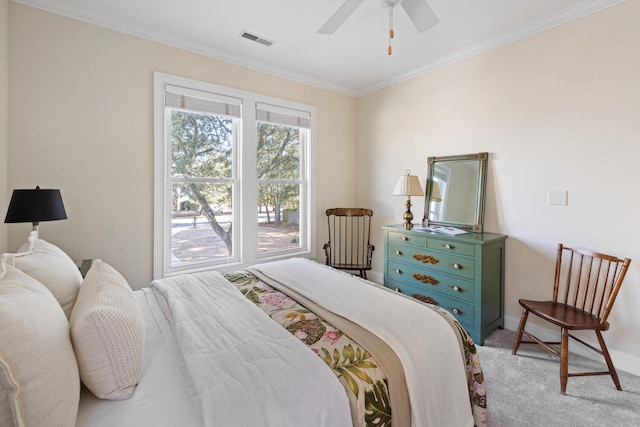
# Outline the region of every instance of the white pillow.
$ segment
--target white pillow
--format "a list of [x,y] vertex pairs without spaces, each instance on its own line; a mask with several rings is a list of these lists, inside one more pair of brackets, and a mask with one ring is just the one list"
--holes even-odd
[[15,267],[37,280],[48,288],[58,301],[68,319],[71,313],[82,280],[82,276],[76,264],[66,253],[56,246],[43,240],[39,239],[32,233],[28,242],[23,245],[15,257]]
[[11,266],[1,267],[5,271],[0,283],[0,426],[75,426],[79,402],[80,384],[78,369],[69,334],[68,322],[59,304],[48,290],[34,279]]
[[129,399],[141,377],[144,342],[144,322],[140,308],[131,289],[124,278],[114,268],[99,260],[95,260],[80,288],[70,320],[71,335],[77,358],[81,379],[87,388],[99,398],[113,400]]

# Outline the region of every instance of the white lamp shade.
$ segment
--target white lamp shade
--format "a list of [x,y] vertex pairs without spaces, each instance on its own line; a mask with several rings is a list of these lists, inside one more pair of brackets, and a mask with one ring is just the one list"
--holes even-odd
[[432,181],[432,186],[431,201],[438,202],[442,201],[442,197],[439,188],[438,182],[436,181]]
[[423,192],[417,176],[408,174],[401,176],[398,180],[394,189],[392,195],[399,196],[421,196],[424,194]]

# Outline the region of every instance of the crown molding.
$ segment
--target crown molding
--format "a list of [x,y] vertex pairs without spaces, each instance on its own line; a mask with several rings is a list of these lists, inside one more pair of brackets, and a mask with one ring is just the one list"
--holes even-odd
[[357,92],[356,96],[362,96],[394,85],[472,57],[498,48],[536,34],[622,3],[628,0],[587,0],[575,6],[534,21],[529,24],[501,34],[444,56],[409,73],[404,74],[369,87],[361,91]]
[[272,67],[263,63],[235,55],[229,52],[211,48],[210,46],[159,32],[150,31],[96,14],[88,12],[84,9],[62,3],[55,0],[11,0],[12,2],[21,4],[105,28],[197,54],[239,66],[321,89],[353,97],[357,96],[357,91],[353,89],[334,84],[328,81],[312,79],[307,76],[292,73],[284,68]]
[[616,5],[623,3],[629,0],[586,0],[577,5],[532,22],[527,25],[506,32],[439,58],[415,70],[364,88],[345,87],[328,81],[312,79],[307,76],[289,72],[283,68],[273,67],[244,57],[240,57],[229,52],[211,48],[210,46],[156,32],[146,30],[95,14],[87,12],[80,8],[64,4],[55,0],[11,0],[11,1],[40,9],[106,28],[202,55],[243,67],[314,87],[353,97],[359,97],[394,85],[503,46]]

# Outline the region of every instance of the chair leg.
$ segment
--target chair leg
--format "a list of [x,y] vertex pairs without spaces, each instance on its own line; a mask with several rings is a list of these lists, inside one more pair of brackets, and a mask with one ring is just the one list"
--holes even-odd
[[611,376],[617,389],[617,390],[622,390],[618,376],[612,361],[604,340],[600,331],[596,330],[596,334],[601,347],[602,353],[605,359]]
[[516,354],[520,344],[522,337],[523,332],[528,316],[528,310],[524,309],[521,318],[515,338],[513,347],[512,354]]
[[561,345],[560,368],[560,376],[561,394],[564,395],[566,394],[566,389],[568,377],[568,344],[569,338],[568,329],[563,328],[561,332]]
[[361,274],[360,276],[365,279],[367,279],[367,277],[366,270],[361,270]]

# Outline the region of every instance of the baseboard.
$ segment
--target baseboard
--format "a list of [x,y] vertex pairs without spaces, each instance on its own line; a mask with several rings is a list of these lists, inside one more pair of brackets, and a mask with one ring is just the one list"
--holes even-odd
[[[609,352],[613,361],[616,370],[624,371],[635,375],[640,376],[640,357],[632,355],[613,349],[609,348]],[[539,338],[544,341],[559,341],[560,337],[559,330],[555,330],[530,323],[527,323],[526,329]],[[604,363],[604,359],[599,355],[579,344],[570,340],[569,348],[570,352],[577,354],[596,361]],[[513,331],[517,330],[520,319],[507,316],[505,319],[505,328]],[[586,342],[598,348],[598,344],[585,339]]]
[[367,272],[367,279],[378,284],[384,284],[384,275],[381,273],[371,270]]

